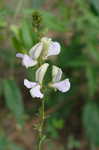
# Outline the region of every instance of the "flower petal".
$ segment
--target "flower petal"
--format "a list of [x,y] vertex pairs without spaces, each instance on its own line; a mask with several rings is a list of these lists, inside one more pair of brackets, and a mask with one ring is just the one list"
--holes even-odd
[[34,46],[30,49],[29,54],[33,59],[37,59],[40,55],[43,48],[43,44],[40,42]]
[[58,66],[53,66],[52,69],[52,80],[53,82],[57,82],[60,81],[60,80],[62,76],[62,72],[61,68],[57,67]]
[[36,82],[32,82],[26,79],[24,79],[24,85],[28,88],[32,88],[38,84]]
[[36,72],[36,81],[40,83],[41,85],[43,80],[43,79],[49,65],[50,64],[46,63],[44,64],[39,68],[38,69]]
[[55,83],[50,86],[54,88],[55,88],[64,93],[65,92],[67,92],[70,88],[70,84],[69,79],[65,79],[65,80],[58,82]]
[[34,98],[43,98],[44,95],[41,93],[40,89],[40,85],[36,85],[38,86],[33,87],[30,91],[31,96]]
[[23,56],[25,55],[21,53],[17,53],[16,56],[16,57],[21,58],[25,57]]
[[26,67],[26,68],[34,66],[37,64],[37,61],[32,59],[31,57],[25,54],[22,60],[22,65]]
[[58,55],[60,52],[60,44],[57,42],[51,42],[49,46],[47,57],[50,56],[54,55]]

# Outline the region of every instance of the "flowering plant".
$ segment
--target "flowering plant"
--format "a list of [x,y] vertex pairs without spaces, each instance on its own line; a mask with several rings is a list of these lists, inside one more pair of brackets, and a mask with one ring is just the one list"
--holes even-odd
[[[49,64],[45,62],[49,57],[50,56],[54,55],[58,55],[59,54],[61,50],[60,45],[58,42],[54,42],[50,39],[52,38],[42,37],[44,38],[41,38],[40,42],[33,46],[30,50],[28,54],[26,53],[17,53],[16,56],[22,59],[22,65],[26,67],[28,69],[29,67],[33,67],[36,65],[38,65],[39,66],[35,74],[35,81],[29,81],[28,79],[24,79],[24,86],[29,89],[30,89],[30,95],[34,98],[38,98],[42,99],[41,114],[43,114],[39,116],[41,116],[41,121],[39,127],[37,128],[39,132],[39,137],[38,150],[42,149],[41,148],[42,139],[44,138],[43,131],[44,124],[45,118],[45,110],[44,106],[45,102],[45,90],[43,93],[44,87],[44,83],[43,85],[44,78],[49,66]],[[58,67],[54,65],[53,67],[52,65],[52,80],[51,82],[47,84],[47,88],[52,88],[56,90],[54,91],[58,90],[63,93],[68,91],[70,88],[70,83],[69,79],[67,79],[60,81],[62,77],[62,72],[61,68]]]

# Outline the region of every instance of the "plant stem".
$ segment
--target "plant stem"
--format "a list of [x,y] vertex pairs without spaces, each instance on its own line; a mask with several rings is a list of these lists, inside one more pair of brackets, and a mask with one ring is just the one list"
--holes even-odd
[[39,133],[39,137],[38,146],[38,150],[42,150],[42,142],[44,141],[45,137],[43,133],[43,130],[45,118],[45,107],[44,109],[45,105],[45,99],[42,99],[42,104],[40,110],[40,120]]

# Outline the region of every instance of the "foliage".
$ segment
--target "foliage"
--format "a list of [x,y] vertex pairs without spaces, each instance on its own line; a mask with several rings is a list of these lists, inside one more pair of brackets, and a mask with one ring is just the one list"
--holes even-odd
[[99,117],[99,111],[97,105],[95,103],[91,102],[91,103],[86,104],[84,108],[83,120],[84,126],[86,130],[86,133],[88,137],[90,142],[97,146],[99,146],[99,139],[97,138],[99,133],[99,127],[98,129],[99,123],[99,119],[98,121]]
[[21,124],[22,122],[22,117],[24,117],[24,110],[23,106],[21,93],[15,81],[13,80],[4,80],[3,83],[4,88],[4,92],[6,103],[7,106],[10,110],[15,116],[18,122],[19,121]]

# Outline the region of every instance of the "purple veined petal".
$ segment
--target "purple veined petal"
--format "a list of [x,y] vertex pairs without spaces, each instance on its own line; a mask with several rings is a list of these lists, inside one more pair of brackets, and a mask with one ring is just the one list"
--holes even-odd
[[70,84],[69,79],[65,79],[65,80],[58,82],[52,84],[51,86],[54,88],[55,88],[64,93],[65,92],[67,92],[70,88]]
[[31,57],[25,54],[22,60],[22,65],[26,67],[26,68],[35,66],[37,63],[37,61],[32,59]]
[[31,96],[34,98],[41,98],[41,99],[45,96],[41,93],[40,89],[40,85],[36,85],[38,86],[33,87],[30,91]]
[[43,49],[43,44],[40,42],[34,46],[30,49],[29,54],[33,59],[38,59],[38,58],[40,55]]
[[58,55],[60,52],[60,44],[57,42],[51,42],[49,46],[47,57],[50,56],[54,55]]
[[60,81],[60,80],[62,76],[62,72],[61,68],[58,67],[54,65],[52,68],[52,82],[56,82]]
[[32,82],[26,79],[24,79],[24,86],[30,89],[31,88],[35,87],[37,84],[36,82]]
[[23,56],[25,55],[21,53],[17,53],[16,56],[16,57],[21,58],[25,57]]
[[41,85],[46,72],[49,65],[48,63],[43,63],[45,64],[41,65],[41,67],[37,69],[36,74],[36,81],[40,83]]

